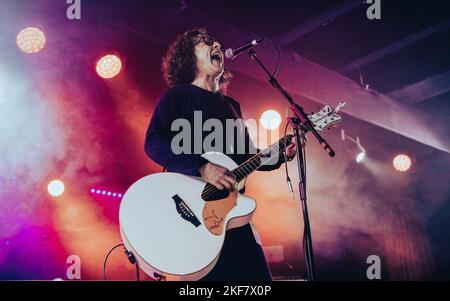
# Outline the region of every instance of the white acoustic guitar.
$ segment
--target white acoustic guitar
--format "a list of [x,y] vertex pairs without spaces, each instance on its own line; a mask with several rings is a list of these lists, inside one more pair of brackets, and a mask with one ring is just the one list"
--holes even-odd
[[[121,236],[127,250],[134,255],[141,269],[149,276],[157,279],[164,278],[168,280],[197,280],[207,275],[215,265],[219,257],[227,230],[245,225],[251,220],[256,204],[254,200],[237,192],[243,188],[245,179],[262,165],[272,164],[291,142],[292,136],[288,135],[238,166],[231,158],[221,153],[207,153],[201,156],[215,164],[225,167],[233,173],[238,182],[237,189],[231,192],[221,191],[201,178],[168,172],[152,174],[142,178],[133,184],[124,195],[121,203],[119,215]],[[313,115],[309,116],[316,126],[320,123],[322,129],[341,121],[341,117],[327,109],[321,111],[322,115],[317,118]],[[325,118],[333,113],[333,120]]]

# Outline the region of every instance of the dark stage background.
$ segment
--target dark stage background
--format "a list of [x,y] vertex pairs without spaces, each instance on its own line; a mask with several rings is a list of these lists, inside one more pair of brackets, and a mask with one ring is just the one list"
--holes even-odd
[[[143,146],[145,132],[155,104],[166,88],[161,73],[161,59],[171,41],[177,34],[193,27],[208,27],[210,34],[224,41],[224,48],[240,45],[257,36],[268,36],[278,41],[284,58],[280,71],[280,80],[307,111],[315,111],[325,103],[347,102],[340,127],[325,134],[338,155],[329,159],[311,137],[308,147],[308,193],[318,280],[366,280],[367,256],[380,256],[382,280],[415,280],[450,279],[449,124],[450,107],[449,12],[445,1],[382,1],[382,20],[369,20],[366,15],[368,4],[355,1],[140,1],[95,0],[82,1],[81,20],[67,20],[67,4],[62,0],[0,0],[0,280],[66,278],[67,256],[76,255],[81,259],[81,278],[85,280],[102,279],[103,259],[110,248],[121,241],[118,220],[120,199],[90,194],[92,188],[124,193],[133,182],[147,174],[161,171],[161,167],[146,157]],[[249,179],[246,193],[259,203],[254,219],[268,254],[273,275],[278,279],[305,279],[305,268],[300,241],[303,229],[299,203],[291,199],[285,182],[284,169],[269,173],[258,172]],[[258,119],[266,109],[277,110],[284,118],[287,107],[283,98],[264,81],[263,75],[245,54],[228,65],[234,75],[227,93],[240,102],[245,118]],[[16,37],[21,28],[37,26],[46,34],[47,42],[43,51],[32,55],[21,52],[16,45]],[[136,273],[121,251],[113,252],[108,262],[108,279],[133,280]],[[95,62],[105,54],[115,54],[123,61],[122,73],[110,80],[100,79],[95,70]],[[392,160],[397,153],[407,153],[412,159],[412,169],[402,174],[393,169]],[[352,141],[340,139],[342,127],[348,136],[359,138],[367,153],[363,163],[354,162],[358,149]],[[272,69],[275,65],[275,51],[269,41],[256,50]],[[61,197],[51,197],[46,186],[52,178],[63,181],[66,189]],[[297,183],[296,165],[292,162],[289,167],[293,183]],[[283,132],[284,120],[277,132]]]

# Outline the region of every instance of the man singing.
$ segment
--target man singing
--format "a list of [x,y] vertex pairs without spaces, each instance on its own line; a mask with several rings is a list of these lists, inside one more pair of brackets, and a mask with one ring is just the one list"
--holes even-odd
[[[220,120],[225,130],[226,120],[242,120],[242,114],[238,102],[224,95],[220,91],[221,84],[226,84],[227,79],[224,70],[224,55],[219,42],[208,35],[204,29],[194,29],[181,35],[172,43],[163,59],[162,69],[165,79],[170,87],[160,99],[155,109],[146,135],[145,150],[149,157],[169,171],[194,176],[201,176],[204,180],[220,189],[234,190],[236,185],[236,180],[226,168],[214,164],[201,157],[201,153],[195,152],[194,145],[195,139],[191,139],[192,152],[179,154],[174,153],[172,149],[172,138],[177,134],[171,130],[172,121],[182,118],[189,121],[194,136],[194,112],[201,112],[202,120],[215,119]],[[251,225],[247,225],[227,231],[223,248],[218,261],[213,270],[201,280],[272,280],[261,246],[256,240]],[[256,153],[247,131],[244,126],[244,131],[239,132],[234,139],[225,139],[227,134],[224,129],[224,142],[217,144],[213,151],[217,150],[217,145],[222,145],[222,152],[231,157],[237,164],[241,164]],[[283,155],[276,164],[262,166],[259,170],[267,171],[277,169],[284,161]],[[296,144],[291,144],[286,150],[286,157],[290,160],[296,155]],[[244,153],[237,151],[241,143],[245,143],[246,149]],[[206,137],[210,133],[202,128],[202,137]],[[200,140],[202,152],[211,151],[205,148]]]

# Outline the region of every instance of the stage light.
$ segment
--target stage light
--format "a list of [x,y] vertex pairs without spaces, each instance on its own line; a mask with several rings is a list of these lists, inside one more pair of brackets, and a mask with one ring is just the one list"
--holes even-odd
[[96,70],[99,76],[106,79],[110,79],[113,78],[119,74],[121,70],[122,66],[122,65],[121,61],[119,57],[115,55],[107,55],[103,57],[97,62],[96,69]]
[[64,193],[65,187],[62,181],[58,180],[54,180],[49,183],[47,188],[49,194],[55,197],[61,196]]
[[356,157],[356,162],[359,163],[363,162],[365,158],[366,154],[364,151],[361,151]]
[[122,198],[122,194],[120,193],[115,192],[107,190],[99,189],[95,188],[91,188],[90,190],[91,194],[98,195],[104,197]]
[[341,129],[341,137],[342,141],[348,140],[355,144],[358,150],[358,152],[355,158],[357,163],[361,163],[365,160],[367,153],[364,147],[361,145],[359,137],[353,138],[347,135],[346,134],[344,130],[345,129]]
[[405,172],[411,168],[412,162],[409,156],[404,154],[398,154],[393,160],[393,165],[396,170],[400,172]]
[[45,35],[39,28],[33,27],[29,27],[20,31],[16,38],[17,45],[22,52],[30,54],[32,53],[36,53],[40,51],[44,48],[46,43],[46,39]]
[[262,125],[265,129],[272,130],[277,129],[280,125],[282,120],[281,116],[277,111],[273,110],[266,110],[261,116],[260,121]]

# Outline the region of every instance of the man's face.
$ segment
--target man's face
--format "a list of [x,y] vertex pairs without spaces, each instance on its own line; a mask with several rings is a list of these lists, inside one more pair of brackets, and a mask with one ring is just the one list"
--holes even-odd
[[222,50],[221,45],[218,41],[211,37],[206,35],[202,35],[197,38],[196,42],[195,51],[198,74],[204,74],[209,75],[215,77],[220,77],[224,70],[224,55]]

